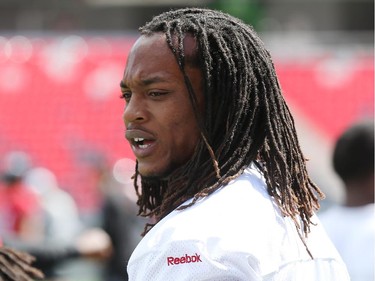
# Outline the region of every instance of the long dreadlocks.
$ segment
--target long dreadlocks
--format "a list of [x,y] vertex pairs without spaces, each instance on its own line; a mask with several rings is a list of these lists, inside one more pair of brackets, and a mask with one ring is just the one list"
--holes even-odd
[[[308,176],[305,159],[299,146],[293,118],[284,100],[270,55],[252,27],[233,17],[218,11],[194,8],[187,8],[164,13],[156,17],[140,29],[141,33],[146,36],[159,32],[166,34],[168,45],[175,56],[185,81],[201,132],[201,139],[192,158],[184,166],[180,167],[165,181],[155,181],[141,177],[142,191],[139,191],[137,166],[134,182],[139,199],[140,214],[146,216],[154,216],[157,222],[189,199],[193,199],[190,204],[182,205],[181,209],[189,207],[201,198],[205,197],[240,175],[249,164],[256,161],[263,172],[268,188],[269,195],[273,196],[283,215],[291,217],[305,237],[309,232],[313,211],[319,208],[319,199],[325,196]],[[185,70],[185,65],[192,62],[185,56],[183,40],[187,34],[193,35],[197,43],[196,61],[202,72],[204,79],[205,116],[201,116],[197,109],[195,95]]]
[[26,281],[41,280],[44,276],[42,272],[31,266],[31,263],[36,259],[28,254],[24,252],[20,252],[14,249],[6,247],[0,247],[0,281]]

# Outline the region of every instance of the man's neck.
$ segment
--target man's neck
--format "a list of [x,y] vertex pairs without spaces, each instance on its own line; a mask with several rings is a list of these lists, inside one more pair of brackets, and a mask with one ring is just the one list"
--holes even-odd
[[369,204],[374,203],[374,182],[372,181],[362,181],[360,182],[356,182],[348,183],[346,187],[346,193],[347,191],[346,197],[345,206],[352,207],[356,207],[363,206]]

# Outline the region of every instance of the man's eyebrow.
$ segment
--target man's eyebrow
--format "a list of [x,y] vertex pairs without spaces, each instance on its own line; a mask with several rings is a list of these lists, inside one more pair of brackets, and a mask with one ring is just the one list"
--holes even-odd
[[[166,82],[169,80],[165,78],[157,75],[155,76],[150,77],[143,79],[142,78],[138,84],[143,86],[147,86],[152,84],[155,83],[162,82]],[[128,88],[128,84],[127,86],[123,80],[121,81],[120,82],[120,87],[123,88]]]
[[163,82],[167,81],[166,79],[159,76],[152,76],[154,77],[149,77],[145,79],[143,79],[140,81],[140,85],[141,84],[145,86],[155,83],[159,82]]
[[127,88],[127,87],[123,81],[120,81],[120,87],[123,88]]

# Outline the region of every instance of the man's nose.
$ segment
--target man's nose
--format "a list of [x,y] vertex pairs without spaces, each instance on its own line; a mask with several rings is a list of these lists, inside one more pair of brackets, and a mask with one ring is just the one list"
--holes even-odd
[[126,124],[132,122],[142,122],[146,120],[146,107],[144,101],[140,98],[133,94],[130,100],[126,105],[123,114],[123,119],[125,123]]

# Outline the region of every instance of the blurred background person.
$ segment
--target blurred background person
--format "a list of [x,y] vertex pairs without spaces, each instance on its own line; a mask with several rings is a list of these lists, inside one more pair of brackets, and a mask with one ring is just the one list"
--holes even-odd
[[[46,245],[59,245],[59,247],[65,247],[71,244],[83,230],[84,226],[80,219],[78,208],[72,196],[67,192],[60,188],[55,175],[49,169],[42,167],[36,167],[29,170],[25,177],[25,181],[28,187],[37,195],[43,211],[44,228],[43,241]],[[74,263],[68,258],[64,258],[54,265],[48,264],[43,265],[40,261],[37,260],[37,267],[43,271],[47,278],[54,278],[60,276],[66,276],[74,270],[77,259],[73,259]]]
[[24,241],[35,242],[40,242],[43,238],[43,229],[44,229],[41,205],[36,194],[27,187],[25,183],[25,177],[32,164],[29,155],[22,151],[12,151],[5,155],[2,161],[1,172],[0,176],[1,180],[0,185],[0,235],[3,239],[13,237]]
[[322,222],[333,242],[337,248],[347,266],[352,281],[374,281],[374,271],[375,261],[374,257],[375,245],[375,216],[374,193],[374,121],[372,120],[357,122],[347,129],[338,139],[334,148],[332,162],[335,171],[342,181],[345,189],[345,199],[342,205],[333,206],[319,215]]
[[[31,168],[23,153],[16,152],[6,158],[6,179],[13,178],[15,174],[22,175],[22,186],[20,176],[17,176],[17,188],[22,188],[22,195],[19,191],[10,198],[17,202],[16,206],[20,209],[37,205],[40,222],[38,229],[38,239],[31,239],[32,233],[24,231],[23,236],[4,234],[3,239],[6,246],[29,253],[36,258],[32,266],[42,271],[45,276],[46,280],[74,281],[90,275],[81,271],[87,270],[86,261],[96,261],[101,263],[110,256],[112,247],[109,237],[102,229],[98,228],[87,227],[81,222],[77,206],[71,195],[59,187],[56,176],[48,169],[41,167]],[[26,194],[34,200],[30,203],[31,199],[25,200]],[[3,201],[10,197],[1,196]],[[30,221],[31,225],[35,219]]]
[[110,191],[105,191],[101,213],[102,225],[103,228],[110,237],[113,247],[112,255],[108,259],[104,268],[104,281],[127,281],[128,277],[126,268],[131,255],[136,246],[141,239],[141,234],[146,223],[146,219],[137,216],[138,210],[135,198],[135,192],[132,185],[127,185],[119,186],[118,189]]
[[78,208],[72,196],[67,192],[60,188],[55,175],[49,169],[42,167],[37,167],[32,169],[25,175],[25,182],[30,189],[38,195],[39,201],[43,211],[44,225],[44,233],[43,237],[45,242],[49,242],[68,243],[80,233],[84,227],[81,221]]
[[127,269],[127,263],[133,251],[138,243],[141,239],[141,234],[148,219],[137,216],[138,211],[138,207],[136,203],[137,198],[133,184],[132,177],[134,173],[134,160],[126,158],[119,159],[113,166],[109,165],[105,156],[97,152],[91,151],[84,156],[84,158],[88,174],[93,178],[92,182],[96,184],[96,188],[100,192],[101,198],[97,213],[94,226],[102,228],[109,236],[112,244],[112,252],[108,259],[104,261],[103,276],[103,281],[124,281],[128,280]]
[[[32,262],[32,266],[41,271],[45,276],[45,281],[77,281],[86,280],[90,281],[103,280],[97,273],[99,271],[94,271],[81,263],[84,261],[91,261],[100,264],[111,255],[111,243],[107,234],[101,228],[90,228],[83,231],[69,243],[64,244],[54,243],[32,243],[11,238],[4,239],[4,246],[10,248],[30,254],[34,258],[30,263]],[[68,265],[72,265],[70,269]]]

